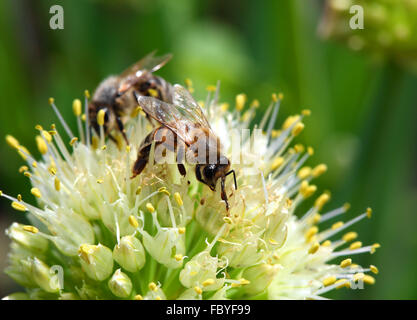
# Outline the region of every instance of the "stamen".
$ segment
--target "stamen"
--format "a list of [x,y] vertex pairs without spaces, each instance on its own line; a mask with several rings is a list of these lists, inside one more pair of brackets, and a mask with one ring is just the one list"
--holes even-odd
[[64,129],[67,133],[71,140],[74,136],[71,131],[69,127],[60,113],[54,102],[54,99],[50,97],[49,102],[61,123],[64,128]]

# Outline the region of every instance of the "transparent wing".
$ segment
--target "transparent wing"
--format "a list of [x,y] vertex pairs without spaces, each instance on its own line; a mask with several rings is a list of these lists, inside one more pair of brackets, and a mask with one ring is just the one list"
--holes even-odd
[[172,54],[167,54],[159,57],[155,57],[155,51],[153,51],[130,67],[123,72],[120,76],[123,78],[131,76],[135,76],[139,77],[141,75],[145,72],[155,72],[161,68],[172,58]]

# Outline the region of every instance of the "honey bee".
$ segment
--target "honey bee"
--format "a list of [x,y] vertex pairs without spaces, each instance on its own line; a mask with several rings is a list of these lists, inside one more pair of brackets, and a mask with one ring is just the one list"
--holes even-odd
[[99,133],[99,126],[97,122],[97,113],[104,108],[105,114],[103,129],[104,129],[104,134],[116,142],[115,137],[110,133],[114,130],[119,130],[122,134],[128,145],[128,140],[125,133],[123,119],[131,114],[137,106],[137,102],[132,93],[134,91],[138,94],[146,96],[152,96],[169,103],[172,102],[172,85],[160,77],[153,75],[153,73],[161,68],[171,59],[172,55],[168,54],[160,57],[154,57],[155,52],[152,52],[130,67],[119,75],[110,76],[103,80],[96,89],[94,93],[88,109],[89,119],[90,125]]
[[169,103],[150,97],[144,96],[134,92],[134,94],[139,105],[148,116],[157,121],[161,125],[154,129],[144,140],[139,147],[137,158],[132,168],[133,178],[140,174],[143,170],[148,162],[153,142],[155,143],[154,150],[159,146],[162,146],[168,150],[173,151],[177,154],[177,164],[179,172],[182,176],[186,176],[186,170],[183,163],[185,155],[188,161],[195,164],[195,173],[197,180],[207,185],[212,191],[216,190],[217,181],[221,179],[221,199],[225,201],[227,212],[230,208],[225,190],[225,180],[228,175],[233,173],[234,179],[235,189],[237,189],[235,170],[230,170],[231,165],[229,159],[221,153],[219,139],[214,133],[201,108],[188,91],[180,85],[177,84],[173,86],[173,102]]

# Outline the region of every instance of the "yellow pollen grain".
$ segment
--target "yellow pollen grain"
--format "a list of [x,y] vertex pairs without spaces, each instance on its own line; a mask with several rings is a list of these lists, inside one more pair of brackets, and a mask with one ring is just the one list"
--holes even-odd
[[76,141],[77,143],[78,139],[79,138],[75,137],[74,138],[73,137],[69,143],[71,147],[72,146],[75,144]]
[[20,145],[17,139],[16,140],[13,136],[9,135],[6,135],[6,140],[7,144],[13,148],[17,149],[21,146]]
[[29,225],[25,226],[23,228],[24,232],[25,231],[35,234],[39,232],[39,231],[36,227]]
[[299,116],[297,115],[293,115],[295,116],[291,116],[287,117],[282,126],[282,129],[285,130],[291,127],[295,122],[299,120]]
[[259,107],[260,105],[260,104],[259,100],[255,99],[254,99],[251,104],[250,106],[251,108],[255,108],[255,109]]
[[148,286],[150,290],[155,291],[159,290],[158,289],[158,287],[154,282],[150,282]]
[[41,198],[41,193],[39,189],[37,188],[32,188],[31,191],[31,195],[32,193],[35,197],[40,198]]
[[22,196],[23,195],[19,194],[17,196],[18,201],[21,202],[22,200]]
[[182,227],[178,228],[179,235],[180,234],[185,234],[186,230],[186,228],[185,227]]
[[176,254],[174,257],[176,261],[181,261],[183,259],[183,255],[179,254]]
[[302,115],[306,116],[310,116],[311,114],[311,110],[309,109],[303,109],[301,112]]
[[104,122],[105,118],[105,111],[106,110],[102,109],[97,113],[97,123],[99,126],[103,126],[105,121]]
[[345,234],[342,238],[343,241],[348,242],[352,241],[357,238],[358,234],[357,233],[352,231],[353,232],[349,232]]
[[29,170],[29,168],[25,165],[21,166],[19,169],[19,173],[22,173]]
[[246,102],[247,98],[246,94],[242,93],[240,94],[238,94],[235,99],[236,101],[236,110],[241,111],[243,109]]
[[357,242],[353,242],[349,247],[350,250],[353,250],[358,249],[362,247],[362,242],[360,241],[355,241]]
[[151,203],[147,203],[146,206],[147,210],[151,213],[155,212],[155,208],[154,207]]
[[308,251],[309,254],[313,254],[317,252],[320,246],[321,245],[317,242],[313,244]]
[[48,149],[47,145],[45,141],[42,137],[38,135],[38,136],[35,137],[36,141],[37,147],[40,153],[44,155],[45,154],[47,153]]
[[271,166],[271,170],[275,170],[279,167],[284,163],[284,158],[282,157],[279,157],[275,158],[272,162]]
[[56,177],[55,176],[54,185],[56,191],[60,191],[60,180]]
[[307,230],[305,234],[305,236],[306,240],[308,240],[313,236],[317,234],[319,230],[317,226],[313,226]]
[[379,271],[377,267],[373,265],[370,265],[370,269],[372,273],[377,274],[379,273]]
[[343,226],[344,224],[344,222],[343,221],[339,221],[339,222],[334,223],[331,228],[333,230],[335,230]]
[[24,212],[28,210],[27,209],[26,206],[21,203],[14,201],[13,201],[11,205],[15,210]]
[[130,215],[128,219],[129,223],[133,228],[137,229],[139,226],[139,224],[136,218],[132,215]]
[[73,102],[72,106],[74,115],[78,117],[79,116],[81,115],[82,105],[80,100],[79,99],[75,99]]
[[85,90],[84,92],[84,96],[88,99],[90,98],[90,95],[89,90]]
[[303,130],[304,128],[304,124],[301,122],[300,122],[296,124],[292,130],[292,135],[295,136],[299,135]]
[[303,167],[299,170],[297,176],[298,174],[298,176],[301,180],[305,179],[310,175],[311,171],[311,167],[306,166],[304,167]]
[[364,274],[363,281],[367,284],[373,285],[375,282],[375,278],[369,275],[365,275]]
[[350,258],[346,259],[342,261],[341,260],[340,267],[345,268],[351,265],[352,264],[352,260],[353,259]]
[[48,101],[51,106],[54,102],[54,98],[52,97],[51,96],[48,100]]
[[370,218],[372,217],[372,209],[368,207],[366,211],[367,217]]
[[380,244],[378,243],[374,243],[376,244],[373,244],[370,252],[371,254],[375,253],[376,249],[380,248]]
[[312,171],[312,173],[313,177],[317,177],[323,174],[327,171],[327,165],[323,164],[320,164],[316,166]]
[[336,281],[337,280],[335,276],[330,276],[326,278],[322,281],[322,282],[324,286],[328,286],[334,284]]
[[325,240],[321,245],[325,247],[330,247],[331,245],[331,241],[329,240]]
[[273,129],[271,132],[271,137],[273,138],[277,138],[281,133],[281,131],[279,130]]
[[139,294],[134,296],[134,300],[143,300],[143,299],[142,295]]
[[294,147],[295,152],[300,153],[304,152],[305,148],[304,145],[300,144],[296,144]]
[[330,200],[330,195],[328,193],[324,193],[318,197],[315,202],[315,207],[319,210],[321,210],[324,205]]
[[209,278],[209,279],[206,280],[202,282],[202,285],[205,287],[212,285],[215,283],[214,279]]
[[202,290],[200,287],[196,286],[197,287],[194,287],[195,292],[200,295],[201,295],[203,291]]
[[158,189],[158,192],[166,194],[168,196],[170,196],[170,192],[168,191],[166,187],[162,187]]
[[175,192],[174,194],[174,198],[177,203],[179,206],[183,206],[183,201],[181,196],[179,192]]
[[158,95],[159,95],[157,90],[153,89],[148,89],[149,94],[153,97],[158,97]]

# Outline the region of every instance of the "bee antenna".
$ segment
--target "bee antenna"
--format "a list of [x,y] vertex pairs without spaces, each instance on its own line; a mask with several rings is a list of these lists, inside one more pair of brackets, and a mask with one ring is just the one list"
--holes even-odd
[[236,191],[237,189],[237,182],[235,172],[236,171],[232,170],[230,171],[224,175],[227,176],[232,173],[233,173],[235,188]]

